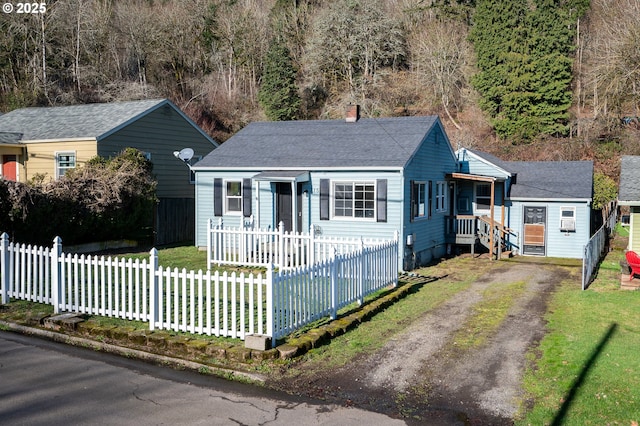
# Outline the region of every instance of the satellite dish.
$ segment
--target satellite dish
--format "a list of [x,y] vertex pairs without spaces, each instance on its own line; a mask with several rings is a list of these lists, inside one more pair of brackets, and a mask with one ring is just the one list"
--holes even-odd
[[175,151],[174,154],[175,157],[180,159],[184,162],[187,163],[190,161],[194,154],[194,150],[190,148],[185,148],[180,151]]

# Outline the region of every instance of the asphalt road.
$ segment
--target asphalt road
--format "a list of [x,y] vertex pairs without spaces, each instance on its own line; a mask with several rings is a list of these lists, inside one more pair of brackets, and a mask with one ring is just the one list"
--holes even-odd
[[91,350],[68,346],[32,337],[0,331],[0,424],[23,425],[166,425],[324,425],[397,425],[405,423],[379,414],[348,407],[321,404],[256,387],[191,372],[179,371]]

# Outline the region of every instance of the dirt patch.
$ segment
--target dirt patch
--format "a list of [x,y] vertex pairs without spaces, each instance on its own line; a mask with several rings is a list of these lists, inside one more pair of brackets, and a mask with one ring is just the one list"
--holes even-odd
[[[316,371],[280,382],[276,386],[307,395],[404,418],[410,424],[459,425],[503,425],[512,424],[522,398],[521,381],[526,364],[526,353],[538,343],[544,333],[544,316],[548,297],[558,283],[567,277],[567,271],[554,266],[523,263],[505,263],[483,275],[466,290],[457,294],[435,310],[429,312],[395,336],[379,352],[354,359],[347,365],[334,371]],[[513,301],[507,317],[484,345],[470,350],[457,350],[452,338],[473,310],[474,305],[483,300],[483,291],[491,286],[524,281],[524,291]]]

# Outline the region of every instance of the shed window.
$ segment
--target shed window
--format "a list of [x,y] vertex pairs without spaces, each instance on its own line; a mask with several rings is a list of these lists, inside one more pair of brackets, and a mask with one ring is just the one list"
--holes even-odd
[[68,169],[72,169],[76,167],[76,156],[75,152],[61,152],[56,154],[56,178],[60,178],[60,177],[64,176]]
[[576,230],[576,208],[573,206],[569,206],[565,207],[560,207],[560,230],[564,232],[571,232]]

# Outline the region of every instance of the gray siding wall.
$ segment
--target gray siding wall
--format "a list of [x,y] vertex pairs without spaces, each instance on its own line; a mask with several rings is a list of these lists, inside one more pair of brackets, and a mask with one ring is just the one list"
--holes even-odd
[[213,144],[169,105],[165,105],[148,114],[104,139],[98,142],[98,155],[105,157],[113,157],[127,147],[133,147],[145,152],[150,153],[158,183],[157,192],[159,198],[194,198],[194,185],[189,182],[190,172],[188,167],[174,156],[172,152],[187,148],[193,148],[196,156],[205,156],[215,148]]

